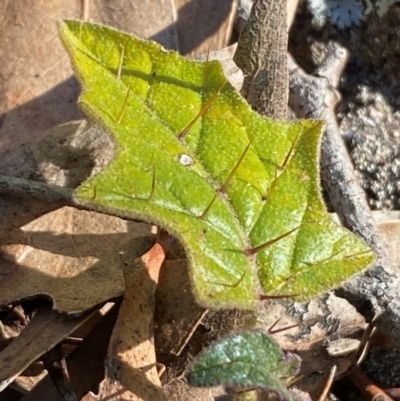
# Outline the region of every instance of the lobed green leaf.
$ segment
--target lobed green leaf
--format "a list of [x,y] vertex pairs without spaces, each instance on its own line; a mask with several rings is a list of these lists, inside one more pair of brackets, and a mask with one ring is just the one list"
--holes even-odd
[[76,202],[101,210],[157,224],[174,234],[184,245],[190,263],[189,267],[195,293],[202,306],[252,308],[256,301],[256,276],[267,294],[298,294],[300,299],[307,299],[336,286],[371,263],[374,255],[363,241],[331,220],[322,201],[319,185],[319,147],[323,124],[317,121],[280,122],[264,118],[254,112],[226,80],[219,62],[193,62],[153,42],[142,40],[108,27],[77,21],[65,21],[60,24],[61,35],[83,88],[79,103],[88,115],[108,129],[117,143],[118,151],[114,161],[97,175],[83,183],[75,192]]

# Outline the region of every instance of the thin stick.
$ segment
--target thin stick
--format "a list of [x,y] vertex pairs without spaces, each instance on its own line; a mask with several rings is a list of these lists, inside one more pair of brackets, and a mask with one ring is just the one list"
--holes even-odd
[[341,379],[343,377],[347,376],[352,370],[361,365],[367,356],[370,346],[371,338],[374,333],[377,329],[373,323],[369,323],[367,327],[364,331],[361,341],[357,349],[353,354],[351,358],[351,363],[348,369],[344,372],[338,375],[337,379]]
[[369,399],[372,401],[394,401],[384,390],[379,387],[366,375],[358,368],[355,368],[349,375],[349,377],[357,388]]
[[50,202],[61,201],[68,205],[72,204],[72,197],[73,189],[71,188],[52,185],[36,181],[29,180],[21,178],[0,175],[0,193],[1,193],[13,196],[25,196],[29,195]]
[[59,344],[42,356],[42,360],[47,371],[54,385],[61,396],[65,401],[78,401],[78,398],[73,389],[71,383],[69,375],[65,358],[62,353],[61,345]]
[[195,323],[191,329],[187,334],[184,341],[183,342],[180,347],[175,354],[177,356],[179,356],[188,343],[192,336],[195,331],[206,315],[208,314],[209,310],[210,309],[206,309]]
[[335,376],[337,370],[337,366],[335,365],[333,365],[330,371],[330,373],[327,381],[325,385],[324,389],[319,398],[318,401],[324,401],[328,395],[332,386]]
[[279,323],[280,319],[280,318],[268,329],[268,333],[272,335],[281,332],[288,330],[292,329],[290,328],[300,327],[313,324],[321,320],[321,317],[317,317],[309,319],[308,319],[302,322],[287,326],[284,327],[279,329],[274,330],[275,326]]
[[375,332],[378,329],[370,323],[367,328],[363,334],[363,335],[359,348],[354,356],[355,364],[355,366],[359,366],[362,364],[366,357],[368,353],[370,346],[371,341],[370,341],[372,336]]

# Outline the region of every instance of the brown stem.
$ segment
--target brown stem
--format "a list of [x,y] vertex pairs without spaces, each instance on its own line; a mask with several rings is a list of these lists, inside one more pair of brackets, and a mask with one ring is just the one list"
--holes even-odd
[[318,400],[319,401],[324,401],[328,395],[333,383],[337,369],[337,365],[333,365],[330,372],[328,379],[324,387],[323,391],[320,396]]
[[372,382],[370,378],[358,368],[355,368],[349,375],[349,377],[355,385],[369,400],[374,401],[394,401],[385,391]]
[[67,368],[66,362],[61,349],[61,344],[59,344],[42,356],[42,360],[47,371],[49,375],[52,380],[54,385],[62,397],[66,401],[79,401],[73,389],[72,388]]

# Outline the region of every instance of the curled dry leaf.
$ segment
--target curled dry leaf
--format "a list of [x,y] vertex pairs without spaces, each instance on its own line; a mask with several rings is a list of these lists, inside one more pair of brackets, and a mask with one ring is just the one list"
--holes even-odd
[[[118,303],[113,306],[99,322],[95,325],[93,329],[84,339],[74,352],[67,356],[68,371],[72,386],[79,401],[89,391],[97,391],[98,384],[104,377],[104,363],[106,355],[107,347],[117,315],[120,304]],[[50,377],[47,376],[37,384],[34,388],[24,395],[21,401],[64,401],[65,399],[57,391]],[[21,376],[15,380],[19,381]]]
[[157,370],[153,334],[153,323],[154,317],[155,295],[160,269],[165,257],[165,251],[168,241],[168,235],[161,233],[159,240],[149,251],[140,258],[136,259],[133,265],[126,265],[125,272],[126,290],[116,323],[110,340],[106,365],[106,376],[100,385],[100,390],[98,396],[90,394],[85,398],[86,401],[93,400],[100,400],[117,395],[127,400],[143,401],[147,400],[160,401],[166,401],[165,395],[162,390]]
[[60,314],[47,308],[48,309],[40,309],[25,330],[8,346],[0,353],[0,365],[2,368],[0,372],[0,391],[4,390],[16,377],[34,361],[52,348],[68,335],[74,331],[91,317],[97,311],[89,311],[76,318]]
[[0,267],[0,304],[7,304],[39,294],[45,294],[52,298],[56,309],[70,313],[83,311],[106,300],[122,295],[125,287],[122,269],[120,252],[129,252],[133,258],[144,253],[151,243],[151,238],[143,239],[142,235],[150,233],[150,226],[140,223],[128,222],[115,217],[65,207],[45,215],[24,226],[13,238],[10,245],[2,245],[1,250],[7,261],[2,260]]

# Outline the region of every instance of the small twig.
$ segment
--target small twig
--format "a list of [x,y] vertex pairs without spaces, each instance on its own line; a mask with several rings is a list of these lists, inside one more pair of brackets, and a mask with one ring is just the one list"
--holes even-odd
[[362,372],[359,368],[355,368],[349,375],[349,377],[355,385],[365,396],[372,401],[394,401],[385,391],[372,382],[370,378]]
[[75,393],[72,388],[69,376],[65,359],[62,353],[61,345],[60,344],[55,347],[42,356],[42,360],[46,369],[56,388],[65,401],[79,401]]
[[324,401],[328,395],[333,383],[337,369],[337,365],[333,365],[330,371],[330,373],[327,381],[323,390],[323,391],[318,399],[318,401]]
[[161,378],[164,374],[166,371],[166,365],[162,364],[158,362],[156,363],[157,367],[157,370],[159,378],[161,379]]
[[188,343],[192,337],[195,331],[209,311],[209,309],[206,309],[201,315],[197,321],[194,324],[190,330],[187,334],[183,342],[180,347],[175,354],[177,356],[179,356]]
[[296,327],[300,327],[313,324],[319,321],[323,317],[318,316],[317,317],[305,320],[305,321],[287,326],[274,330],[274,329],[281,319],[282,318],[277,319],[273,325],[269,327],[268,332],[268,333],[272,335],[281,332],[289,330]]
[[62,342],[63,344],[74,345],[79,345],[83,342],[83,338],[71,337],[66,337]]
[[377,329],[371,322],[367,327],[363,334],[363,336],[360,345],[358,349],[354,355],[354,360],[355,366],[360,366],[363,362],[367,356],[371,343],[371,338]]
[[15,196],[32,196],[50,202],[65,202],[66,205],[72,205],[72,198],[73,188],[61,187],[27,179],[0,175],[0,193]]
[[336,381],[346,376],[354,369],[358,367],[363,363],[367,356],[370,348],[371,342],[371,338],[377,329],[374,323],[369,323],[366,329],[365,329],[359,345],[351,357],[351,363],[347,370],[336,376]]

